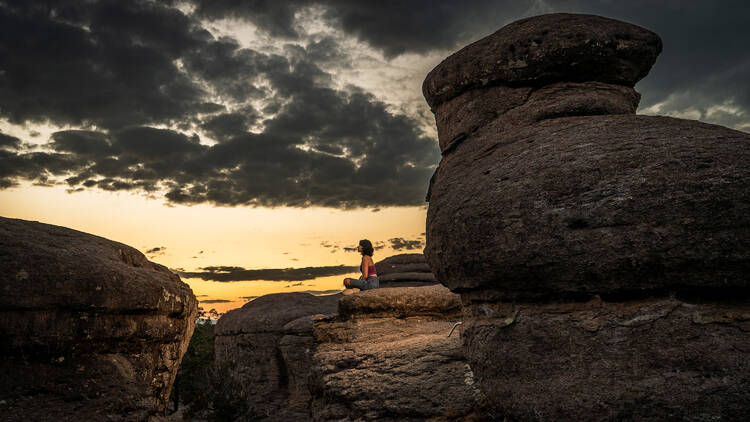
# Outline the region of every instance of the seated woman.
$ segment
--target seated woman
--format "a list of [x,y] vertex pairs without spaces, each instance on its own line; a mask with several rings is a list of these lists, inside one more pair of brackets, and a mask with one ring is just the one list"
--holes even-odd
[[357,288],[364,290],[379,288],[379,278],[378,278],[372,257],[374,250],[372,244],[369,240],[365,239],[359,242],[358,250],[362,255],[362,259],[360,269],[362,274],[359,279],[345,278],[344,283],[347,289],[353,288]]

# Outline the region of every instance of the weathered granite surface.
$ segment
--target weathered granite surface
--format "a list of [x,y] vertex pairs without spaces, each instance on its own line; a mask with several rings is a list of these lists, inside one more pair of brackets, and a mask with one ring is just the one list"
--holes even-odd
[[495,406],[495,414],[511,420],[526,421],[706,421],[710,420],[741,421],[747,417],[750,397],[750,307],[749,301],[696,303],[667,297],[618,302],[605,302],[598,298],[582,303],[497,303],[472,306],[464,330],[465,350],[482,388]]
[[95,420],[128,421],[157,419],[164,413],[172,384],[193,330],[197,309],[197,302],[190,288],[164,266],[149,261],[138,251],[126,245],[70,229],[36,222],[0,217],[0,337],[0,412],[5,420],[66,421]]
[[595,81],[631,87],[648,74],[662,48],[662,42],[658,35],[641,27],[612,19],[594,15],[558,13],[538,16],[519,20],[503,27],[493,34],[471,44],[445,59],[429,73],[423,85],[423,93],[429,105],[434,108],[442,103],[470,90],[496,85],[537,87],[559,82],[582,82]]
[[348,296],[315,297],[301,293],[289,293],[264,296],[222,317],[216,327],[216,363],[231,366],[232,382],[237,381],[252,410],[248,417],[254,420],[331,421],[335,420],[426,421],[482,421],[486,401],[474,383],[473,375],[463,355],[458,327],[452,337],[447,336],[461,315],[460,298],[441,285],[422,287],[384,288],[364,291]]
[[336,312],[340,295],[314,296],[307,293],[281,293],[266,295],[247,303],[241,308],[229,311],[220,318],[215,328],[215,360],[217,365],[228,368],[232,382],[240,387],[239,395],[247,401],[250,418],[255,419],[278,420],[309,420],[308,403],[310,399],[308,377],[314,346],[312,333],[314,316],[320,314],[332,314]]
[[429,74],[422,89],[435,114],[443,157],[428,190],[426,257],[437,279],[461,296],[465,317],[464,350],[496,417],[509,420],[739,420],[750,411],[750,313],[750,134],[694,121],[655,116],[634,116],[640,96],[631,88],[649,69],[662,47],[657,35],[636,26],[590,15],[553,14],[518,21],[452,55]]
[[486,420],[483,406],[486,400],[475,384],[474,376],[463,354],[458,332],[448,335],[461,314],[459,299],[442,285],[420,287],[388,288],[365,291],[340,299],[339,316],[316,321],[314,331],[317,346],[313,359],[311,374],[312,401],[311,405],[312,421],[470,421]]

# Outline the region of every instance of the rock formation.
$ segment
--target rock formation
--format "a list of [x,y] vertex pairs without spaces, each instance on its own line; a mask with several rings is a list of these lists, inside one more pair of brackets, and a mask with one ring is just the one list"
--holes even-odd
[[336,295],[317,297],[304,293],[285,293],[264,296],[222,316],[216,328],[216,363],[231,366],[231,375],[251,407],[250,419],[314,421],[352,420],[410,421],[443,420],[469,421],[481,414],[484,401],[462,352],[459,333],[447,337],[461,313],[460,298],[441,285],[420,287],[386,288],[365,291],[349,296]]
[[193,330],[197,309],[197,302],[190,288],[164,266],[149,261],[138,251],[124,244],[62,227],[15,219],[0,218],[0,276],[3,293],[0,297],[0,379],[0,412],[5,420],[60,421],[100,420],[117,421],[141,421],[159,418],[164,413],[172,384]]
[[439,281],[461,295],[467,321],[463,334],[467,356],[498,416],[513,420],[737,420],[750,409],[750,135],[715,125],[666,117],[634,115],[640,97],[632,86],[648,73],[662,47],[658,35],[634,25],[590,15],[551,14],[517,21],[450,56],[428,74],[422,90],[436,117],[442,158],[428,191],[426,258]]
[[400,254],[389,257],[375,264],[376,269],[380,280],[380,287],[410,287],[438,284],[423,254],[417,253],[412,254]]
[[281,293],[266,295],[247,303],[241,308],[229,311],[219,319],[215,329],[215,357],[217,365],[229,367],[230,381],[240,386],[239,395],[246,400],[251,418],[285,421],[309,419],[308,403],[310,396],[307,381],[314,345],[312,333],[314,319],[326,314],[336,314],[338,299],[343,295],[315,296],[306,293]]
[[448,335],[461,314],[460,298],[441,285],[419,287],[385,288],[370,290],[342,298],[339,304],[339,315],[315,323],[315,335],[317,346],[313,361],[311,383],[313,398],[311,410],[314,421],[372,420],[383,421],[460,421],[481,420],[483,396],[474,383],[474,376],[464,357],[459,336],[455,333]]

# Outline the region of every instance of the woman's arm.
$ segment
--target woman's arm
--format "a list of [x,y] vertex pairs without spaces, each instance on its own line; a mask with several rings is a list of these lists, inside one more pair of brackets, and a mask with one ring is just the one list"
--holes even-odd
[[360,279],[362,280],[366,280],[368,276],[369,266],[366,260],[367,256],[368,255],[363,255],[361,264],[361,268],[362,275]]

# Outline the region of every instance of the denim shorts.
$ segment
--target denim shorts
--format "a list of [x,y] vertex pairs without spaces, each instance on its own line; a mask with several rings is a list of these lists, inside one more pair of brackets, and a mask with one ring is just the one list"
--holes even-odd
[[379,288],[379,278],[376,276],[369,276],[366,280],[356,279],[350,279],[350,287],[357,288],[364,290]]

